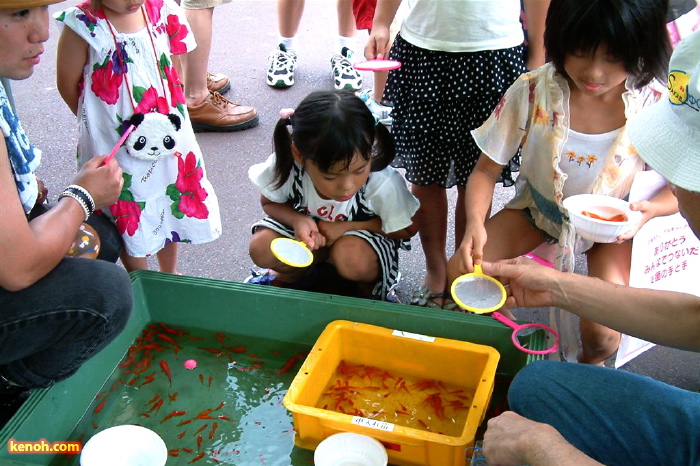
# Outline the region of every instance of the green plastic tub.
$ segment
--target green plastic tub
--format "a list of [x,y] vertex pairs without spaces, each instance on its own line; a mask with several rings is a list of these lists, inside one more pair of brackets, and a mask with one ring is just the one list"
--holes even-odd
[[[500,354],[496,378],[496,388],[491,403],[491,414],[502,408],[508,384],[518,370],[538,357],[519,352],[510,341],[511,330],[490,318],[447,311],[374,301],[207,279],[140,271],[131,274],[135,303],[131,319],[123,333],[103,351],[84,365],[74,376],[48,389],[35,391],[14,417],[0,432],[0,443],[5,446],[0,454],[0,466],[78,464],[77,455],[68,461],[65,455],[9,453],[7,446],[9,440],[35,442],[43,439],[50,443],[75,439],[72,434],[84,416],[92,413],[96,396],[114,376],[128,349],[150,322],[162,322],[175,327],[195,328],[210,332],[229,332],[247,337],[277,341],[310,349],[328,324],[336,320],[355,321],[420,334],[466,341],[494,347]],[[269,458],[268,464],[312,464],[313,452],[294,447],[281,458]],[[529,348],[544,349],[544,334],[539,332],[530,336]],[[187,464],[180,459],[172,458],[167,464]],[[216,464],[204,457],[198,464]]]

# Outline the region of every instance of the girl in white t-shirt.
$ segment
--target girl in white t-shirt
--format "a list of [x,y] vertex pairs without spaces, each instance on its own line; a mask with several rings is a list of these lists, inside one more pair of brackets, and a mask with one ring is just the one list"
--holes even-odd
[[[404,169],[412,191],[422,204],[418,214],[419,235],[425,258],[425,275],[421,286],[413,293],[411,304],[435,308],[453,309],[455,305],[449,297],[446,275],[449,208],[447,190],[456,187],[455,225],[454,230],[455,246],[459,244],[464,232],[463,206],[466,200],[464,188],[480,154],[470,132],[485,121],[510,85],[525,71],[520,0],[412,0],[408,2],[410,9],[394,42],[390,44],[390,26],[401,0],[382,0],[377,3],[372,30],[365,49],[365,58],[392,58],[402,63],[401,67],[389,73],[384,98],[394,103],[392,133],[396,142],[397,157],[391,165]],[[527,64],[536,67],[545,62],[541,45],[544,13],[542,6],[549,0],[525,0],[531,39]],[[512,163],[505,166],[501,177],[505,187],[514,184],[510,169],[517,166],[517,148]]]
[[[295,110],[283,110],[274,132],[275,152],[263,163],[251,166],[248,176],[261,192],[261,205],[267,217],[253,225],[250,254],[254,264],[269,270],[252,274],[245,282],[286,287],[303,288],[310,280],[320,262],[331,262],[341,277],[357,283],[360,296],[384,299],[398,281],[398,252],[400,248],[409,249],[408,239],[417,232],[412,219],[420,204],[410,193],[402,176],[389,166],[395,155],[393,140],[388,130],[376,120],[361,100],[350,92],[318,91],[307,96]],[[305,268],[287,266],[274,257],[270,249],[271,240],[279,237],[294,238],[305,243],[314,253],[313,265]]]
[[[622,198],[627,198],[635,174],[646,167],[627,137],[626,119],[658,99],[661,93],[649,85],[664,76],[671,50],[665,26],[666,2],[657,0],[551,0],[545,24],[545,48],[552,62],[521,76],[508,90],[487,121],[472,133],[482,153],[466,186],[466,232],[460,247],[448,263],[448,276],[452,278],[472,270],[475,263],[518,257],[545,242],[558,243],[557,268],[573,272],[574,252],[587,251],[588,274],[621,285],[628,285],[631,253],[631,239],[642,224],[654,216],[670,214],[678,208],[675,199],[667,188],[650,200],[632,204],[632,208],[643,212],[642,223],[619,237],[617,243],[592,243],[577,237],[561,201],[568,196],[583,193],[597,193]],[[577,357],[581,363],[601,364],[614,353],[619,343],[619,333],[589,320],[580,319],[582,350]],[[522,161],[516,185],[516,195],[501,211],[489,218],[495,182],[513,152],[522,147]]]

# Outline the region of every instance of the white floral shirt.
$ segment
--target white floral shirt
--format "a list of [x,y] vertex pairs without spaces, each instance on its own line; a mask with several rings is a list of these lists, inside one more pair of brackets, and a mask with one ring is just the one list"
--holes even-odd
[[[471,132],[483,153],[499,164],[505,165],[520,146],[522,147],[520,172],[516,182],[516,195],[505,207],[517,209],[529,208],[537,226],[552,236],[559,239],[559,253],[557,259],[557,267],[564,270],[572,270],[574,246],[577,238],[563,206],[563,187],[567,177],[558,167],[570,131],[569,106],[570,90],[566,79],[556,71],[553,64],[549,63],[536,70],[523,74],[507,91],[487,121],[479,128]],[[628,195],[635,174],[646,167],[630,142],[625,126],[618,132],[616,140],[604,162],[604,167],[593,184],[591,192],[624,198]],[[627,83],[627,90],[622,96],[625,106],[626,119],[659,99],[662,93],[650,85],[633,91]],[[578,238],[581,242],[577,249],[584,250],[590,248],[591,243]]]

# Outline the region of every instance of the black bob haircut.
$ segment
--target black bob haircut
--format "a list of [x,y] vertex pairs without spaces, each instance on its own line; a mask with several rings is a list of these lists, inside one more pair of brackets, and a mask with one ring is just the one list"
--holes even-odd
[[295,110],[291,118],[281,118],[276,125],[273,136],[276,158],[275,173],[276,187],[281,187],[288,178],[293,166],[292,143],[297,148],[303,160],[314,162],[322,172],[328,172],[335,164],[343,164],[347,168],[358,155],[371,163],[371,172],[381,171],[389,165],[395,156],[395,149],[392,135],[384,126],[378,123],[363,101],[350,91],[315,91],[303,99]]
[[632,77],[632,85],[636,88],[644,87],[655,79],[665,82],[670,56],[672,50],[666,26],[666,18],[668,7],[668,0],[551,0],[545,23],[544,42],[548,60],[552,61],[558,72],[566,76],[564,62],[567,54],[586,53],[594,52],[598,47],[605,47],[605,51],[616,59],[622,61],[626,70]]

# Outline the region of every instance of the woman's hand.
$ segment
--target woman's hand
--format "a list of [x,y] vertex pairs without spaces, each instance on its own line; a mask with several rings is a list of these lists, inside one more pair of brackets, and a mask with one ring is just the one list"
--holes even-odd
[[117,161],[113,157],[107,164],[103,165],[102,164],[107,156],[96,156],[84,164],[74,179],[73,184],[81,186],[89,192],[95,203],[96,209],[107,207],[115,203],[120,196],[123,184],[122,170]]

